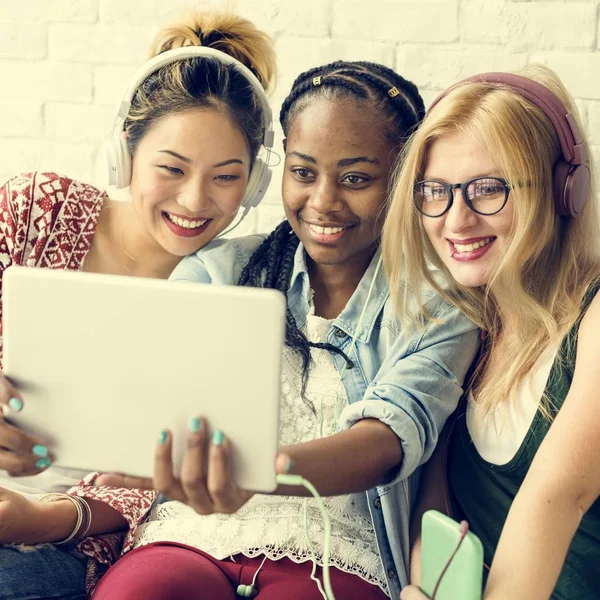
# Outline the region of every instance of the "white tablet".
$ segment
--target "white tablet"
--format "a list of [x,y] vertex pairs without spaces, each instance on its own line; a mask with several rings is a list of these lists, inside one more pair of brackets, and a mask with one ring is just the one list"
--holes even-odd
[[10,419],[23,429],[38,432],[51,442],[56,466],[151,476],[159,432],[167,427],[174,432],[174,460],[177,467],[181,464],[190,417],[205,416],[212,431],[220,428],[234,445],[234,478],[240,487],[258,491],[271,491],[276,487],[274,464],[278,440],[281,355],[284,341],[286,304],[284,295],[273,290],[163,281],[150,279],[10,266],[3,275],[4,369],[23,394],[26,407]]

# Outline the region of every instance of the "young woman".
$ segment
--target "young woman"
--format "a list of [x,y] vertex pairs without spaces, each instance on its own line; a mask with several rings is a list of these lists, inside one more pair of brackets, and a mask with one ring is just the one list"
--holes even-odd
[[[384,235],[384,253],[392,283],[404,280],[413,287],[424,279],[488,333],[468,392],[449,437],[446,474],[442,454],[432,462],[421,509],[433,507],[444,510],[443,492],[447,475],[450,508],[457,519],[466,519],[483,543],[486,563],[491,566],[484,593],[485,600],[512,598],[532,600],[565,599],[591,600],[600,596],[600,435],[600,415],[597,404],[600,375],[598,368],[600,317],[600,240],[593,173],[588,156],[588,150],[573,101],[556,76],[547,68],[531,67],[519,75],[485,74],[464,81],[443,94],[411,141],[393,198]],[[427,259],[442,271],[450,286],[445,292],[436,284],[426,267]],[[398,294],[396,300],[405,318],[410,316],[406,295]],[[402,592],[402,600],[425,598],[415,587]],[[419,544],[414,551],[414,583],[419,584]]]
[[[447,303],[432,294],[427,307],[437,317],[416,333],[407,332],[395,316],[384,275],[379,269],[379,237],[384,218],[391,168],[406,139],[422,119],[423,104],[416,87],[386,67],[370,63],[336,62],[299,75],[279,115],[285,136],[285,162],[282,194],[287,220],[268,236],[252,236],[226,243],[218,242],[181,263],[172,279],[277,288],[286,294],[288,302],[286,348],[283,356],[279,472],[293,472],[312,482],[324,497],[333,523],[331,546],[332,584],[337,596],[348,600],[395,597],[407,582],[408,524],[417,468],[432,454],[440,429],[462,394],[462,381],[476,349],[478,337],[474,326]],[[260,599],[309,599],[322,597],[311,578],[310,543],[322,566],[324,530],[318,510],[303,488],[280,486],[273,495],[254,495],[238,488],[228,475],[229,440],[221,430],[208,435],[209,425],[197,417],[190,422],[189,451],[181,473],[174,476],[170,460],[171,437],[166,431],[160,438],[154,482],[132,480],[130,484],[156,488],[173,501],[158,505],[135,533],[135,550],[123,556],[101,581],[94,600],[235,598],[236,591],[247,594],[252,583]],[[103,482],[124,484],[120,477],[106,477]],[[306,513],[308,541],[302,524]]]
[[[248,21],[232,15],[197,13],[159,32],[150,53],[164,65],[145,64],[146,78],[132,91],[131,105],[124,117],[123,131],[127,143],[113,142],[114,171],[122,186],[131,178],[131,202],[116,202],[96,188],[53,173],[33,173],[12,178],[0,190],[0,287],[3,270],[12,264],[159,278],[167,278],[183,257],[198,250],[231,224],[241,206],[257,201],[255,185],[252,199],[246,196],[250,175],[265,167],[256,157],[265,136],[265,124],[270,122],[270,111],[265,93],[275,75],[274,52],[270,40]],[[79,511],[92,511],[88,534],[122,530],[128,523],[121,513],[130,500],[149,506],[154,496],[95,489],[85,502],[61,497],[49,504],[35,502],[19,493],[63,492],[80,480],[81,474],[51,469],[52,453],[45,441],[28,435],[0,420],[0,469],[12,475],[39,475],[20,479],[0,478],[0,544],[58,542],[82,535],[84,528],[76,532]],[[77,597],[83,594],[85,562],[58,546],[43,546],[35,552],[22,552],[9,545],[0,547],[0,586],[2,598]],[[107,539],[86,538],[77,549],[104,562],[120,550]],[[0,380],[0,405],[11,410],[20,411],[27,399],[5,379]],[[204,46],[190,49],[192,56],[185,58],[176,49],[183,46]]]

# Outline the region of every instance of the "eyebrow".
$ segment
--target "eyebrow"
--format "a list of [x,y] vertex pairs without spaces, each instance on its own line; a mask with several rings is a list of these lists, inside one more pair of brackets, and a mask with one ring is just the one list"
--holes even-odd
[[355,164],[364,162],[369,163],[376,165],[380,164],[379,160],[375,158],[370,158],[366,156],[362,156],[360,157],[348,158],[338,161],[338,167],[350,166]]
[[296,151],[292,151],[287,154],[289,156],[296,156],[308,162],[315,164],[317,163],[316,159],[310,156]]
[[[160,152],[166,153],[173,156],[178,159],[188,164],[193,162],[191,159],[179,154],[174,151],[166,149],[160,150],[158,151]],[[233,158],[215,164],[212,166],[216,168],[232,164],[244,164],[241,159]]]
[[[366,156],[361,156],[359,157],[345,158],[338,161],[337,166],[340,167],[350,166],[359,163],[365,162],[377,165],[381,164],[379,160],[375,158],[370,158]],[[310,163],[317,164],[317,162],[315,158],[309,155],[304,154],[296,151],[288,152],[288,156],[296,156]]]
[[[501,170],[496,168],[464,179],[466,181],[480,178],[493,177],[502,177]],[[424,174],[422,179],[428,180],[434,179],[433,180],[437,179],[446,183],[450,183],[443,178],[438,178],[431,176],[427,176]]]

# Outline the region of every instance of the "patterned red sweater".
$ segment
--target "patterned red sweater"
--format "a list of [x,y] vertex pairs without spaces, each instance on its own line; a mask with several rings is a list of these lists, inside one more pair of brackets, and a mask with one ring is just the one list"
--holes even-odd
[[[14,265],[80,271],[91,246],[103,204],[107,197],[106,193],[91,186],[54,173],[42,173],[34,172],[12,178],[0,188],[0,368],[2,364],[2,275],[7,266]],[[124,539],[124,534],[110,534],[86,538],[77,545],[77,549],[92,559],[88,561],[88,593],[105,569],[119,557],[121,550],[129,549],[135,526],[143,520],[155,497],[155,493],[129,489],[98,487],[92,485],[98,474],[92,473],[68,492],[74,495],[105,502],[125,516],[130,528]]]

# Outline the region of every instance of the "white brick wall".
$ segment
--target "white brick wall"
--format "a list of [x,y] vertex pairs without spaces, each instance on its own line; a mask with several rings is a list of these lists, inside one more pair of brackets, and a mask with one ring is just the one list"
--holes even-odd
[[[24,170],[40,169],[57,170],[102,187],[106,181],[100,143],[111,127],[114,108],[135,68],[143,61],[156,29],[188,7],[232,7],[274,37],[279,61],[279,85],[272,99],[275,115],[294,78],[303,70],[335,59],[360,59],[380,62],[395,69],[419,85],[427,103],[443,88],[462,77],[485,70],[514,70],[530,62],[543,62],[557,71],[578,101],[596,160],[600,167],[600,0],[203,0],[12,0],[0,0],[0,180]],[[268,198],[236,233],[270,230],[282,215],[279,193],[282,165],[278,165]],[[276,144],[279,152],[281,136],[277,135]],[[110,190],[117,198],[123,194]]]

